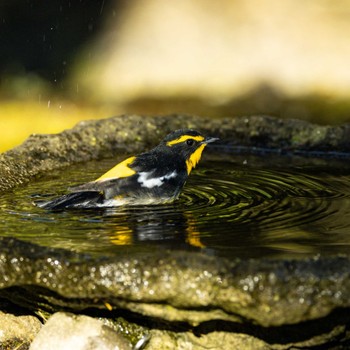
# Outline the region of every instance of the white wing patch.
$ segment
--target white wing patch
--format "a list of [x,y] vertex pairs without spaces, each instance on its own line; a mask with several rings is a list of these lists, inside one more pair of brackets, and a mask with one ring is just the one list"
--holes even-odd
[[141,185],[143,187],[150,188],[162,186],[164,182],[164,180],[168,180],[177,176],[177,171],[172,171],[174,172],[165,175],[161,177],[151,177],[153,173],[154,172],[140,172],[139,174],[138,181]]

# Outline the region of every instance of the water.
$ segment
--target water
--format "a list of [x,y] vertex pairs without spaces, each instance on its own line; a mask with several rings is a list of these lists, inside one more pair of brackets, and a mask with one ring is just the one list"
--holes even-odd
[[67,187],[95,179],[123,158],[78,165],[61,171],[56,171],[23,187],[2,195],[0,202],[0,236],[9,236],[46,246],[64,248],[96,255],[135,254],[163,249],[174,249],[200,251],[207,254],[232,258],[269,257],[302,257],[320,254],[348,253],[350,244],[350,168],[346,161],[334,162],[327,160],[316,162],[301,161],[302,165],[293,159],[268,155],[263,157],[232,155],[221,155],[220,159],[210,154],[192,173],[178,201],[170,205],[81,210],[72,210],[60,212],[49,212],[33,206],[32,201],[39,198],[54,196],[64,193]]

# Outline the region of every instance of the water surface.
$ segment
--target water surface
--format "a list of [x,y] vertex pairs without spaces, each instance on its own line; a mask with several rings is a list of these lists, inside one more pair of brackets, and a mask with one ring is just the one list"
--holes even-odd
[[318,163],[303,160],[302,165],[289,158],[267,155],[259,157],[235,155],[216,157],[212,155],[203,160],[191,175],[178,201],[170,205],[129,207],[51,212],[35,207],[32,200],[64,194],[67,187],[95,179],[123,158],[83,164],[59,171],[55,171],[23,187],[2,195],[0,202],[0,236],[14,237],[45,246],[58,247],[90,253],[94,255],[132,254],[165,249],[192,250],[212,255],[232,258],[267,257],[300,257],[348,252],[350,244],[350,168],[345,161],[336,162],[322,160]]

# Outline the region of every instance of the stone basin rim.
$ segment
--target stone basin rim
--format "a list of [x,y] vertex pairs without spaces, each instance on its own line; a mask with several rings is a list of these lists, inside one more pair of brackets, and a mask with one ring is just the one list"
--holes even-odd
[[[108,260],[97,261],[84,256],[84,263],[80,263],[82,256],[66,251],[52,250],[1,238],[0,269],[5,282],[1,286],[2,290],[14,286],[34,285],[55,291],[68,298],[81,297],[90,290],[92,296],[100,295],[105,296],[126,292],[122,284],[135,282],[131,276],[140,282],[145,281],[141,265],[157,268],[162,259],[160,275],[173,279],[168,288],[166,283],[158,285],[165,290],[157,296],[176,309],[192,305],[207,306],[213,305],[231,315],[236,314],[265,326],[293,323],[323,317],[338,308],[350,308],[350,256],[323,256],[294,260],[241,260],[233,261],[191,253],[163,252],[157,257],[158,266],[150,264],[151,257]],[[185,115],[146,117],[133,115],[79,123],[73,128],[54,135],[35,135],[26,140],[22,145],[0,155],[0,174],[3,180],[0,185],[0,192],[22,185],[34,178],[51,170],[68,166],[75,163],[110,157],[124,151],[136,152],[153,145],[168,132],[180,128],[194,128],[230,141],[236,146],[257,147],[264,146],[296,152],[306,149],[327,152],[350,152],[350,125],[333,127],[319,126],[300,121],[283,120],[269,117],[258,116],[213,120]],[[73,280],[82,278],[86,282],[82,291],[78,287],[71,289],[64,283],[68,276],[55,269],[55,261]],[[155,300],[155,296],[140,293],[142,287],[140,283],[127,300],[131,304],[143,299],[147,302]],[[187,280],[193,280],[197,283],[185,293],[180,290],[185,286],[176,275],[176,271],[186,272]],[[201,300],[196,300],[196,290],[200,288],[200,283],[210,287]],[[124,263],[137,265],[135,272],[119,269]],[[99,272],[99,286],[91,276],[92,269]],[[278,294],[271,298],[278,281],[282,281]],[[119,276],[120,281],[112,287],[109,283]],[[173,266],[173,271],[168,270],[168,266]],[[156,283],[149,278],[148,283]],[[142,291],[148,294],[149,288]],[[102,273],[97,267],[103,267]]]

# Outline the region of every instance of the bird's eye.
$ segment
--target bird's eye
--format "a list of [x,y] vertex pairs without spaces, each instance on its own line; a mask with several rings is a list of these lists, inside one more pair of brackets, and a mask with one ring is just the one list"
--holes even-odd
[[194,144],[194,140],[192,139],[188,139],[186,142],[188,146],[192,146]]

